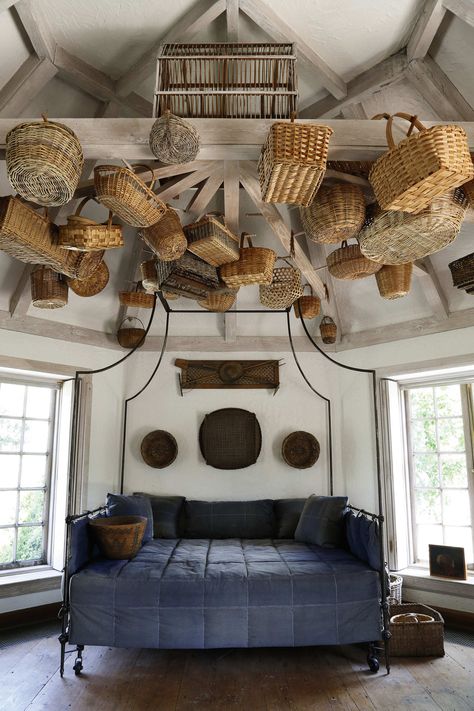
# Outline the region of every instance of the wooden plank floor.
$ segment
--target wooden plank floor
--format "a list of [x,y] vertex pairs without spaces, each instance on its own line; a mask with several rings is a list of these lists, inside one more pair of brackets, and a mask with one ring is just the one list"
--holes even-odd
[[68,656],[65,675],[62,680],[58,672],[59,650],[56,630],[48,626],[43,636],[7,644],[0,651],[0,711],[141,711],[154,710],[172,711],[241,709],[247,711],[398,711],[403,708],[412,711],[474,711],[474,648],[447,642],[445,658],[435,659],[406,658],[393,660],[392,672],[388,678],[382,670],[375,676],[366,670],[365,650],[358,646],[313,648],[186,651],[136,650],[85,647],[83,675],[76,677],[72,669],[75,654]]

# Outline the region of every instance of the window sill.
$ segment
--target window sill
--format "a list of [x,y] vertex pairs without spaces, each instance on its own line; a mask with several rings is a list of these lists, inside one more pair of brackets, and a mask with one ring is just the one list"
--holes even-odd
[[59,590],[61,586],[62,573],[52,568],[46,566],[41,569],[31,569],[26,572],[20,572],[16,570],[9,574],[4,574],[0,576],[0,598],[14,597],[20,595],[49,591],[54,590]]
[[403,577],[404,585],[408,588],[418,590],[440,593],[462,597],[472,598],[473,594],[474,580],[474,574],[468,570],[467,580],[458,580],[439,577],[431,576],[426,568],[412,566],[395,572]]

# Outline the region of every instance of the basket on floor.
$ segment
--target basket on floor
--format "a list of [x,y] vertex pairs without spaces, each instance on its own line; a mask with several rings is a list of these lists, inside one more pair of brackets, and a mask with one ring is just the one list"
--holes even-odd
[[[239,255],[239,259],[234,262],[226,264],[220,267],[220,275],[225,284],[231,287],[237,288],[242,286],[256,284],[271,284],[273,276],[273,270],[277,254],[272,250],[267,248],[253,247],[251,237],[246,233],[242,233],[240,242]],[[244,246],[246,239],[248,246]]]
[[86,196],[79,204],[75,213],[67,217],[67,224],[59,226],[59,235],[58,244],[65,249],[83,251],[90,251],[110,249],[122,247],[124,243],[121,225],[112,223],[112,212],[109,211],[108,222],[101,224],[88,218],[81,216],[81,212],[84,206],[91,198]]
[[212,266],[219,266],[239,259],[239,239],[227,227],[223,216],[218,217],[208,214],[197,221],[184,227],[184,232],[188,242],[188,250]]
[[236,299],[236,292],[226,291],[217,291],[213,292],[209,292],[206,298],[198,301],[199,305],[209,311],[221,312],[225,312],[232,308]]
[[[297,318],[312,319],[320,314],[321,304],[319,297],[315,296],[311,285],[305,284],[302,288],[303,293],[294,303],[294,313]],[[310,291],[310,295],[304,295],[304,288],[309,287]]]
[[147,523],[147,517],[128,515],[130,516],[111,516],[89,520],[89,525],[92,529],[101,554],[107,558],[124,560],[133,558],[140,550]]
[[356,280],[370,276],[380,270],[382,265],[370,260],[361,252],[361,248],[359,244],[348,245],[347,241],[343,241],[341,247],[327,256],[327,264],[329,272],[335,278],[347,280]]
[[[397,113],[391,116],[387,114],[377,114],[374,119],[387,118],[386,134],[389,150],[376,161],[369,174],[369,180],[374,191],[377,202],[385,210],[401,210],[405,212],[416,213],[428,206],[434,198],[462,185],[474,177],[474,168],[471,158],[466,133],[461,127],[454,125],[437,125],[428,129],[414,116],[404,113]],[[406,137],[396,146],[392,134],[392,123],[395,115],[406,120],[411,124]],[[418,129],[418,133],[411,133],[414,127]]]
[[186,250],[187,246],[187,241],[180,220],[176,211],[167,206],[164,216],[156,223],[140,231],[140,236],[150,249],[156,254],[158,258],[164,261],[172,261],[180,258]]
[[273,270],[272,282],[268,285],[262,284],[259,287],[259,296],[261,304],[271,309],[284,309],[288,308],[302,295],[303,291],[301,283],[301,274],[299,270],[290,265],[282,267],[275,267]]
[[474,285],[474,252],[447,264],[451,273],[453,285],[454,286],[460,289],[471,289]]
[[94,184],[98,200],[126,223],[134,227],[148,227],[158,222],[166,214],[166,204],[152,191],[155,181],[153,171],[147,166],[137,164],[134,168],[144,168],[151,171],[152,179],[149,186],[129,168],[110,165],[101,165],[94,168]]
[[[120,345],[125,348],[130,349],[143,345],[146,336],[146,332],[142,321],[136,317],[127,316],[121,323],[117,332],[117,339]],[[140,324],[140,327],[136,326],[125,326],[126,322],[130,323],[135,322]]]
[[262,149],[258,163],[258,172],[263,202],[294,204],[306,206],[311,203],[322,181],[326,168],[329,140],[334,130],[327,126],[313,124],[295,123],[293,118],[291,122],[275,122],[271,127]]
[[413,267],[413,263],[406,263],[408,264],[384,265],[375,275],[380,296],[385,299],[392,300],[406,296],[410,290]]
[[312,241],[320,243],[336,243],[355,236],[363,226],[365,218],[365,199],[362,189],[358,186],[347,183],[338,183],[331,186],[323,186],[317,193],[312,203],[306,207],[300,207],[300,214],[304,231]]
[[102,260],[91,276],[83,279],[79,279],[67,278],[67,283],[70,289],[77,295],[81,297],[92,297],[102,292],[108,284],[109,278],[109,271],[106,263]]
[[219,280],[216,268],[201,260],[192,254],[186,251],[184,255],[179,259],[173,262],[157,261],[157,266],[158,284],[163,293],[168,292],[189,298],[203,300],[207,298],[208,292],[213,291],[219,288]]
[[133,290],[123,291],[119,291],[119,299],[120,305],[135,308],[146,308],[150,309],[153,308],[155,301],[155,294],[145,292],[140,282],[137,282]]
[[439,251],[455,240],[460,230],[468,204],[462,189],[456,189],[434,199],[431,204],[416,214],[399,211],[382,211],[376,208],[368,219],[366,224],[358,236],[362,253],[370,259],[383,264],[403,264],[417,260]]
[[199,152],[200,144],[199,134],[194,127],[190,123],[166,110],[163,115],[156,120],[152,127],[149,138],[150,149],[158,160],[166,164],[180,164],[189,162],[195,160]]
[[15,191],[24,198],[44,206],[58,206],[63,205],[72,199],[82,172],[84,159],[81,145],[73,131],[63,124],[50,121],[43,115],[43,121],[23,123],[16,126],[6,135],[6,163],[9,180]]
[[326,316],[321,320],[320,327],[320,332],[323,343],[328,344],[335,344],[337,337],[337,327],[335,323],[331,317]]
[[[440,613],[428,606],[418,603],[404,603],[390,606],[390,654],[395,657],[408,656],[422,657],[429,656],[444,656],[444,621]],[[415,615],[427,615],[434,619],[431,621],[416,621]],[[392,621],[396,615],[408,615],[403,621]]]
[[50,268],[45,266],[39,266],[30,274],[32,304],[34,307],[44,309],[54,309],[61,308],[67,305],[68,301],[68,286],[63,276]]

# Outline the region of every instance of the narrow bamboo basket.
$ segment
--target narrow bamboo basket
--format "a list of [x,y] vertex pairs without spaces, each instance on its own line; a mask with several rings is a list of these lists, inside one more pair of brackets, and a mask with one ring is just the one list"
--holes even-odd
[[[471,158],[466,133],[461,127],[454,125],[437,125],[428,129],[414,116],[404,113],[397,113],[391,116],[385,113],[376,115],[374,119],[387,118],[386,134],[389,150],[375,162],[369,174],[369,180],[373,188],[378,204],[385,210],[401,210],[405,212],[416,213],[424,209],[436,198],[474,178],[474,167]],[[396,146],[392,133],[392,123],[395,116],[407,120],[410,124],[406,137]],[[419,133],[412,133],[413,128],[417,128]]]
[[329,272],[335,278],[347,280],[356,280],[370,276],[380,270],[382,265],[372,261],[362,254],[359,244],[349,245],[344,240],[341,247],[327,256],[327,264]]
[[261,284],[259,287],[259,295],[261,304],[271,309],[285,309],[290,307],[295,301],[301,297],[303,290],[301,283],[301,274],[299,270],[290,265],[285,267],[277,267],[273,269],[273,273],[272,282],[268,285]]
[[209,214],[204,216],[196,222],[184,227],[184,232],[188,242],[188,250],[212,266],[219,266],[239,259],[239,239],[227,228],[223,215],[218,220],[216,216]]
[[77,295],[81,297],[91,297],[103,292],[109,281],[109,271],[105,262],[101,261],[99,265],[92,275],[84,279],[77,279],[67,278],[67,283],[70,289]]
[[107,165],[101,165],[94,168],[94,184],[98,200],[126,223],[134,227],[148,227],[158,222],[166,214],[166,206],[153,191],[155,180],[153,172],[147,165],[135,165],[134,169],[141,167],[150,171],[152,178],[149,186],[129,168]]
[[155,295],[144,291],[140,282],[135,285],[134,290],[126,291],[119,291],[119,301],[122,306],[141,308],[153,308],[155,301]]
[[187,241],[180,220],[176,211],[169,207],[167,207],[165,214],[158,222],[140,231],[140,236],[147,245],[157,256],[161,261],[173,261],[178,259],[185,253],[187,246]]
[[347,183],[338,183],[327,187],[323,186],[317,193],[312,203],[307,207],[300,207],[300,214],[304,231],[312,241],[320,243],[336,243],[355,236],[363,226],[365,218],[365,201],[362,189],[358,186]]
[[393,265],[384,265],[375,275],[380,296],[386,299],[391,300],[397,299],[406,296],[410,291],[413,266],[412,262],[407,264]]
[[156,120],[151,129],[149,140],[150,149],[158,160],[166,164],[180,164],[189,162],[195,160],[199,152],[200,144],[199,134],[193,126],[188,122],[166,110],[163,115]]
[[297,318],[312,319],[320,314],[321,304],[319,297],[315,296],[311,285],[305,284],[303,287],[303,292],[306,287],[309,287],[310,291],[310,295],[304,295],[304,292],[294,303],[294,313]]
[[86,203],[92,198],[87,197],[80,202],[75,213],[67,217],[67,224],[59,226],[59,233],[58,244],[65,249],[83,251],[91,251],[111,249],[122,247],[124,243],[121,225],[112,223],[112,212],[109,211],[108,222],[101,224],[81,216],[81,212]]
[[202,307],[210,311],[221,312],[226,312],[234,305],[236,298],[236,293],[217,291],[215,292],[209,292],[206,298],[197,302]]
[[328,344],[335,344],[337,337],[337,327],[335,323],[331,317],[325,316],[321,321],[320,326],[320,330],[321,336],[323,343]]
[[56,309],[66,306],[68,302],[68,286],[63,276],[54,271],[50,268],[45,266],[39,266],[30,274],[32,303],[34,307],[44,309]]
[[[142,321],[136,317],[127,316],[122,322],[119,327],[117,334],[117,340],[122,347],[129,349],[143,345],[146,336],[146,332]],[[134,321],[139,323],[141,327],[131,327],[133,326],[125,327],[124,325],[127,321],[132,322]]]
[[[220,276],[227,286],[237,288],[241,286],[256,284],[271,284],[273,277],[273,270],[277,254],[272,250],[267,248],[253,247],[251,237],[246,233],[242,233],[240,242],[239,257],[237,261],[220,266]],[[246,239],[248,247],[243,246]]]

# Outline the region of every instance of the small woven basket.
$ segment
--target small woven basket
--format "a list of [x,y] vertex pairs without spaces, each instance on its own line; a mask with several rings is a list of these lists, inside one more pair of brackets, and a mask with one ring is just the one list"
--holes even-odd
[[454,286],[461,289],[472,288],[474,285],[474,252],[447,264],[451,273],[453,285]]
[[153,308],[155,301],[155,295],[144,291],[141,283],[137,283],[134,290],[126,291],[119,291],[119,299],[120,305],[129,307],[142,308],[146,308],[150,309]]
[[42,121],[24,123],[16,126],[6,135],[6,163],[9,180],[14,190],[24,198],[43,206],[58,206],[63,205],[72,199],[80,178],[84,161],[81,145],[73,131],[63,124],[50,121],[44,116]]
[[[389,150],[375,162],[369,174],[369,179],[379,205],[385,210],[401,210],[405,212],[416,213],[428,206],[434,198],[462,185],[474,177],[474,168],[471,158],[466,133],[461,127],[454,125],[438,125],[428,129],[414,116],[404,113],[397,113],[392,116],[388,114],[377,114],[374,119],[387,118],[386,134]],[[392,135],[392,124],[394,115],[410,122],[406,138],[396,145]],[[418,133],[411,133],[414,127],[418,129]]]
[[[136,317],[127,316],[121,323],[117,333],[117,339],[119,344],[123,347],[129,349],[141,346],[145,342],[146,332],[142,321]],[[124,325],[127,321],[132,322],[134,321],[139,323],[141,327],[131,327],[133,326],[125,327]]]
[[307,236],[314,242],[330,244],[340,242],[345,239],[349,239],[357,234],[363,226],[365,218],[365,201],[362,189],[358,186],[347,183],[338,183],[331,186],[321,188],[316,195],[312,203],[307,207],[301,207],[300,212],[303,228]]
[[147,523],[146,517],[136,516],[108,516],[110,517],[92,519],[88,522],[93,531],[100,551],[103,556],[110,559],[121,559],[119,560],[131,559],[136,556],[141,547]]
[[196,222],[184,227],[184,232],[188,242],[188,250],[212,266],[218,266],[235,261],[239,259],[239,239],[225,226],[225,219],[222,215],[220,220],[209,213]]
[[[389,606],[391,621],[395,615],[409,615],[403,622],[390,622],[390,654],[395,657],[408,656],[422,657],[429,656],[444,656],[444,621],[440,613],[428,606],[418,603],[404,603]],[[417,622],[413,614],[428,615],[434,619],[431,621],[423,621]]]
[[329,272],[335,278],[347,280],[355,280],[367,277],[375,273],[380,270],[382,265],[372,261],[362,254],[359,244],[349,245],[344,240],[341,247],[327,256],[327,264]]
[[325,316],[321,321],[320,326],[320,330],[321,336],[323,343],[328,344],[335,344],[337,337],[337,327],[335,323],[331,317]]
[[293,118],[291,122],[275,122],[271,127],[262,149],[258,163],[258,172],[263,202],[294,204],[306,206],[311,203],[322,181],[326,168],[329,140],[333,132],[332,128],[322,125],[295,123]]
[[176,211],[169,207],[167,207],[165,214],[158,222],[140,231],[140,236],[147,245],[157,256],[161,261],[173,261],[180,258],[186,250],[187,246],[187,241],[180,220]]
[[391,265],[384,265],[375,275],[380,296],[385,299],[392,300],[406,296],[410,291],[413,266],[412,262],[407,264]]
[[188,122],[166,110],[163,115],[156,120],[151,129],[149,140],[150,149],[158,160],[166,164],[180,164],[189,162],[195,160],[199,152],[200,144],[199,135],[194,127]]
[[[220,266],[220,276],[227,286],[237,288],[241,286],[256,284],[271,284],[273,277],[273,270],[277,254],[272,250],[267,248],[253,247],[250,235],[246,233],[242,233],[240,242],[239,257],[237,261]],[[244,247],[245,240],[247,240],[248,247]]]
[[70,289],[77,295],[81,297],[91,297],[103,292],[109,281],[109,271],[105,262],[101,261],[98,267],[94,271],[92,275],[84,279],[77,279],[67,278],[67,283]]
[[209,292],[205,299],[197,301],[199,305],[209,311],[222,312],[226,312],[234,305],[236,298],[236,293],[219,291],[214,292]]
[[389,604],[402,604],[402,592],[403,580],[402,576],[394,573],[389,573],[389,589],[390,593],[389,598]]
[[145,168],[151,172],[152,179],[149,187],[129,168],[110,165],[101,165],[94,168],[94,184],[98,200],[126,223],[134,227],[148,227],[159,221],[166,214],[166,206],[152,190],[155,182],[153,171],[147,166],[137,165],[133,168]]
[[284,309],[288,308],[298,299],[302,296],[303,290],[301,283],[301,272],[290,265],[285,267],[277,267],[273,269],[273,273],[272,282],[268,285],[261,284],[259,287],[259,295],[261,304],[271,309]]
[[50,268],[45,266],[39,266],[30,274],[32,304],[34,307],[44,309],[54,309],[61,308],[67,305],[68,301],[68,286],[63,276],[54,271]]
[[117,224],[112,224],[112,212],[109,211],[108,222],[101,224],[81,216],[81,212],[84,206],[91,198],[87,197],[80,202],[75,213],[67,218],[67,225],[63,225],[59,226],[59,233],[58,244],[65,249],[83,251],[91,251],[111,249],[122,247],[124,243],[122,232],[122,226]]
[[294,303],[294,313],[297,318],[312,319],[320,314],[321,304],[319,297],[315,296],[312,288],[309,284],[305,284],[302,288],[303,292],[306,287],[309,287],[310,291],[310,295],[304,295],[304,292]]
[[157,268],[157,264],[156,259],[150,259],[141,263],[140,267],[141,277],[141,282],[145,291],[149,293],[153,293],[160,290],[160,286],[158,281]]

